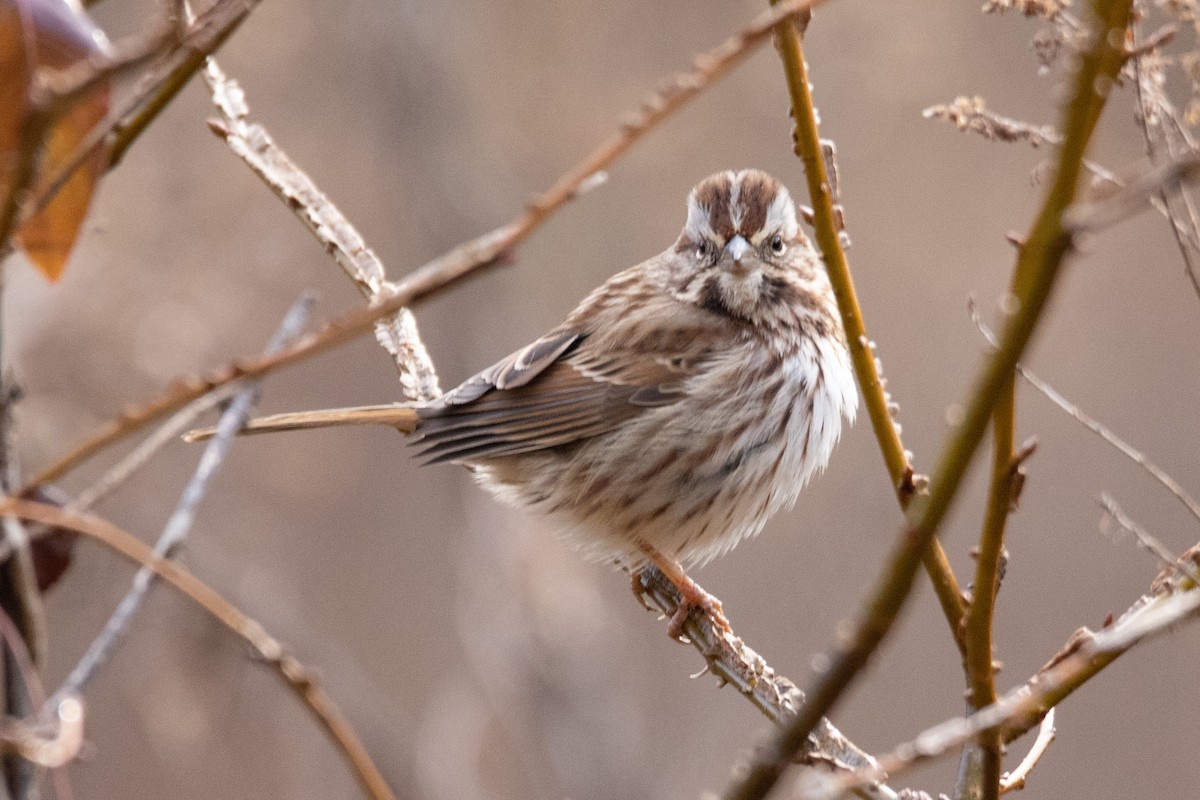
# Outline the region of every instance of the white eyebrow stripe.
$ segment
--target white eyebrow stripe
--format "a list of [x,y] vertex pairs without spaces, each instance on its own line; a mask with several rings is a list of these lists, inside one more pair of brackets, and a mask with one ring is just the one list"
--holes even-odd
[[764,233],[770,231],[778,231],[786,238],[790,239],[795,237],[799,230],[794,205],[786,188],[781,185],[767,212],[766,221],[764,225]]
[[742,186],[742,181],[746,173],[744,170],[739,172],[730,174],[730,195],[729,206],[731,222],[735,231],[740,230],[742,225],[743,211],[740,200],[740,193]]
[[688,199],[688,210],[685,231],[689,239],[695,242],[699,242],[706,239],[713,240],[717,238],[710,224],[708,210],[700,205],[693,192]]

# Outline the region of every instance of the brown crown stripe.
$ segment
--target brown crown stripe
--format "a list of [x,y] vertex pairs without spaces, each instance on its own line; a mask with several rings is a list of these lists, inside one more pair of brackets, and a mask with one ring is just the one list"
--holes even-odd
[[707,212],[709,224],[715,234],[726,241],[737,233],[749,238],[761,231],[766,222],[769,209],[780,188],[778,182],[764,173],[756,171],[745,171],[738,176],[739,181],[738,214],[740,225],[735,228],[731,206],[732,182],[726,173],[718,174],[700,184],[695,191],[695,202]]
[[748,238],[762,229],[766,223],[768,211],[779,189],[779,184],[768,175],[758,172],[747,172],[742,178],[739,196],[739,204],[742,208],[740,233]]
[[731,182],[727,174],[721,173],[701,183],[695,190],[695,198],[698,205],[707,211],[710,225],[714,233],[723,238],[727,239],[733,235],[734,230],[730,213]]

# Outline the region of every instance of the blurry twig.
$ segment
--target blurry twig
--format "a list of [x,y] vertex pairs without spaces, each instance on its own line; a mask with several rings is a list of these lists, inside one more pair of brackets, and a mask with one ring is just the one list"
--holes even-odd
[[1030,774],[1045,753],[1056,737],[1055,721],[1056,709],[1051,708],[1041,722],[1038,734],[1033,744],[1025,757],[1012,772],[1006,773],[1002,776],[1000,786],[1000,794],[1005,794],[1023,789]]
[[[256,398],[257,386],[252,384],[243,387],[221,416],[217,434],[205,449],[195,472],[185,488],[175,510],[167,522],[154,548],[156,558],[170,559],[184,543],[193,522],[198,505],[206,493],[209,481],[223,461],[233,437],[244,423]],[[122,600],[102,630],[56,693],[57,697],[81,694],[123,636],[149,590],[156,574],[150,567],[143,567],[136,575],[131,589]],[[291,308],[267,346],[267,353],[277,351],[296,335],[305,323],[312,304],[311,298],[305,297]]]
[[459,246],[395,282],[393,294],[371,306],[346,313],[274,355],[230,364],[202,378],[186,377],[171,385],[164,395],[129,410],[103,426],[90,437],[38,475],[31,484],[51,482],[119,439],[178,409],[217,386],[244,378],[257,378],[347,342],[372,329],[376,322],[486,267],[497,264],[559,208],[595,182],[595,175],[608,167],[661,122],[730,71],[767,38],[776,23],[803,13],[824,0],[787,0],[713,49],[694,58],[695,68],[669,77],[664,87],[647,98],[640,109],[622,127],[555,182],[514,221]]
[[1167,197],[1181,191],[1184,184],[1197,178],[1200,173],[1200,152],[1190,152],[1157,165],[1127,181],[1114,195],[1077,205],[1071,209],[1064,223],[1074,232],[1085,232],[1107,227],[1124,220],[1150,206],[1153,198],[1157,196]]
[[[0,562],[0,605],[8,606],[6,612],[20,631],[35,665],[44,666],[48,645],[47,623],[41,595],[37,585],[36,572],[27,529],[17,518],[4,517],[0,522],[4,555]],[[7,377],[0,377],[0,488],[7,494],[21,481],[15,438],[14,412],[21,393],[19,387]],[[13,684],[15,676],[5,669],[5,682],[9,703],[18,702],[27,690]],[[19,714],[20,708],[8,707],[7,712]]]
[[124,483],[135,472],[146,464],[163,446],[176,440],[182,431],[187,429],[198,416],[228,400],[239,388],[237,384],[226,384],[198,398],[174,414],[127,455],[104,473],[99,479],[73,497],[66,507],[73,512],[86,511]]
[[970,97],[960,96],[950,103],[936,105],[925,108],[921,115],[927,119],[940,119],[951,123],[960,131],[977,133],[992,141],[1013,142],[1023,141],[1035,147],[1061,144],[1062,136],[1050,126],[1033,124],[1000,115],[986,108],[984,98],[977,96]]
[[[248,109],[242,89],[221,70],[214,58],[209,57],[204,76],[221,119],[210,120],[210,126],[289,208],[327,250],[369,302],[386,297],[394,291],[394,285],[388,281],[382,263],[355,228],[303,170],[294,163],[261,125],[247,121]],[[419,334],[415,318],[409,309],[403,308],[392,317],[376,322],[376,337],[396,362],[405,399],[414,402],[426,402],[437,398],[441,393],[434,364]]]
[[8,717],[0,723],[0,750],[6,753],[16,755],[35,765],[50,768],[56,768],[64,766],[76,757],[83,742],[84,716],[84,705],[78,696],[68,694],[54,701],[53,722],[46,726],[32,726],[23,721]]
[[1165,568],[1191,580],[1196,586],[1200,586],[1200,575],[1197,571],[1195,564],[1176,556],[1157,538],[1127,515],[1108,493],[1101,493],[1100,503],[1107,516],[1136,538],[1140,546],[1154,554],[1162,563]]
[[806,703],[769,746],[763,748],[725,794],[726,800],[756,800],[770,792],[794,754],[802,749],[810,732],[844,694],[891,629],[912,589],[916,571],[951,507],[986,430],[996,404],[1038,324],[1072,242],[1071,232],[1064,227],[1062,217],[1077,195],[1083,156],[1110,92],[1096,92],[1097,85],[1114,82],[1126,57],[1122,45],[1133,0],[1095,0],[1093,30],[1089,47],[1078,55],[1069,103],[1064,110],[1065,141],[1059,151],[1057,172],[1015,263],[1013,285],[1018,307],[1006,326],[999,349],[982,363],[982,370],[963,404],[962,420],[950,434],[930,483],[930,492],[909,507],[906,522],[869,593],[864,609],[848,635],[841,637],[828,665],[807,693]]
[[[1196,153],[1196,145],[1186,127],[1180,123],[1173,107],[1155,78],[1157,66],[1149,69],[1145,58],[1140,54],[1131,59],[1135,78],[1134,85],[1138,103],[1138,112],[1135,116],[1143,132],[1148,154],[1152,162],[1158,162],[1162,154],[1173,160],[1182,153]],[[1184,271],[1196,294],[1200,298],[1200,219],[1191,197],[1181,186],[1169,187],[1163,186],[1158,199],[1169,221],[1184,263]],[[1140,47],[1150,43],[1154,37],[1139,43],[1136,24],[1133,32],[1135,45]],[[1166,127],[1167,120],[1172,123],[1174,129]]]
[[[1052,402],[1142,468],[1176,497],[1195,518],[1200,522],[1200,503],[1187,492],[1177,481],[1151,461],[1141,452],[1123,440],[1106,426],[1085,413],[1081,408],[1061,394],[1058,390],[1024,367],[1018,364],[1017,373],[1026,381]],[[992,346],[996,345],[995,335],[980,318],[975,303],[971,301],[968,308],[972,319]]]
[[394,795],[349,723],[320,685],[318,676],[298,661],[256,621],[250,618],[177,563],[160,556],[133,536],[101,518],[78,514],[40,503],[9,498],[0,501],[0,513],[11,514],[46,525],[70,529],[95,539],[145,569],[149,569],[253,647],[262,659],[273,667],[306,706],[342,751],[367,795],[376,800],[394,800]]

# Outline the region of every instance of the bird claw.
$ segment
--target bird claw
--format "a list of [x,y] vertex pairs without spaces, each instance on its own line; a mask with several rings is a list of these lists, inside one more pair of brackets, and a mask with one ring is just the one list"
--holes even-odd
[[683,642],[688,641],[684,634],[683,627],[693,612],[698,610],[708,615],[715,628],[722,633],[731,634],[733,630],[723,612],[723,607],[720,600],[694,583],[687,592],[681,589],[680,601],[668,625],[667,632],[672,639]]

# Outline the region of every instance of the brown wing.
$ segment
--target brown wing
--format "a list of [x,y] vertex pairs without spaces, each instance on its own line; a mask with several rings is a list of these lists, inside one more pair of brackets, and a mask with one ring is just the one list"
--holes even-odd
[[417,445],[430,463],[507,456],[555,447],[606,433],[647,407],[667,405],[676,401],[693,363],[661,354],[612,351],[594,354],[588,352],[586,335],[570,328],[559,328],[475,376],[441,398],[436,404],[418,410]]

